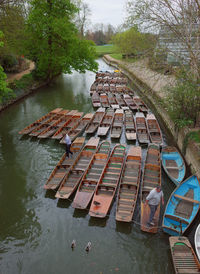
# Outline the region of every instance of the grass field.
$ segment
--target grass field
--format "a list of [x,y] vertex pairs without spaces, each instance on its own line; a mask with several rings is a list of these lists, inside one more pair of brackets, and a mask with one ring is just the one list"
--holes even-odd
[[99,46],[94,47],[96,48],[97,56],[100,57],[101,57],[106,54],[117,54],[118,52],[118,51],[117,47],[111,44],[107,45]]

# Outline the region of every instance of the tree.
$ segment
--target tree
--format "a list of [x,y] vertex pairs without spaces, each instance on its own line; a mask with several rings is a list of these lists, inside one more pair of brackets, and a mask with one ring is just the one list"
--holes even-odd
[[25,42],[26,56],[31,60],[35,61],[36,65],[35,75],[50,82],[54,76],[62,72],[71,73],[73,69],[82,72],[89,70],[95,71],[98,67],[95,61],[95,50],[91,41],[83,40],[78,37],[78,31],[75,25],[72,21],[75,15],[78,10],[75,5],[70,2],[70,0],[33,0],[31,3],[30,13],[27,21],[26,28],[27,37]]
[[155,43],[153,35],[145,34],[139,32],[137,26],[135,26],[123,32],[117,34],[113,37],[112,42],[116,45],[117,45],[121,52],[127,54],[136,54],[139,52],[151,51],[151,53],[153,48],[154,50],[155,44]]
[[[184,48],[187,52],[189,56],[189,60],[190,72],[196,79],[200,77],[200,68],[199,66],[200,58],[200,0],[161,0],[157,1],[153,0],[135,0],[133,1],[128,1],[127,11],[128,15],[127,22],[130,26],[136,23],[141,27],[145,28],[150,27],[154,31],[161,29],[165,29],[167,34],[171,36],[172,38],[175,37],[176,44],[179,44],[179,48]],[[173,52],[181,61],[180,55],[180,51],[175,51],[177,52]]]
[[[10,95],[12,91],[11,89],[7,87],[6,79],[6,75],[3,70],[2,66],[0,66],[0,104],[2,103],[4,98],[5,98]],[[3,34],[0,30],[0,38],[4,37],[3,36]],[[2,47],[3,46],[3,42],[0,42],[0,47]]]
[[88,4],[83,2],[80,0],[74,0],[75,5],[78,7],[78,12],[75,18],[75,23],[80,33],[81,38],[83,38],[85,34],[87,26],[88,26],[90,22],[89,17],[91,15],[91,11]]

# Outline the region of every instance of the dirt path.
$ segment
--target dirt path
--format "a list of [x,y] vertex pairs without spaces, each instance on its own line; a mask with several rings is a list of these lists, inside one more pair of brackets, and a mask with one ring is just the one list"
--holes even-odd
[[12,81],[21,79],[23,75],[24,76],[25,74],[29,74],[35,67],[35,66],[34,62],[30,61],[30,64],[28,69],[23,71],[19,73],[13,73],[7,74],[7,80],[5,81],[9,82],[13,82]]

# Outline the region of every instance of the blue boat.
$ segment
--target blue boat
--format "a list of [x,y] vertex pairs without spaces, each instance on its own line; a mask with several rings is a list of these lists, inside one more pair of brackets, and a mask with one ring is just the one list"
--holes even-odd
[[185,176],[186,170],[185,163],[181,155],[175,147],[167,146],[162,148],[161,157],[162,165],[166,173],[171,180],[177,185],[179,185],[183,180]]
[[194,219],[199,210],[200,206],[200,182],[197,176],[193,175],[184,181],[174,190],[169,199],[164,213],[162,226],[164,231],[165,232],[171,235],[176,236],[184,234]]

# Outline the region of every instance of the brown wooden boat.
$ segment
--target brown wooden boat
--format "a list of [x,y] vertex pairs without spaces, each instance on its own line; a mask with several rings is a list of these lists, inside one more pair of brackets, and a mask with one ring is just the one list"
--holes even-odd
[[160,147],[156,144],[149,144],[145,163],[143,175],[141,187],[141,230],[144,231],[152,233],[157,233],[160,210],[160,204],[158,207],[154,216],[154,221],[155,225],[153,226],[149,226],[148,224],[150,213],[150,209],[148,205],[145,205],[146,198],[150,191],[155,188],[158,184],[161,185],[161,172],[160,151]]
[[155,143],[161,146],[163,145],[163,141],[162,134],[159,124],[154,114],[147,114],[146,119],[147,128],[149,135],[150,141],[153,143]]
[[123,97],[124,95],[124,100],[126,104],[133,112],[137,112],[138,111],[138,107],[136,103],[134,102],[132,97],[128,94],[124,94]]
[[95,91],[94,93],[93,91],[92,98],[92,103],[94,108],[101,107],[100,99],[99,94]]
[[88,134],[94,134],[97,129],[99,126],[102,120],[105,115],[105,108],[99,108],[95,113],[92,120],[91,121],[87,126],[85,130],[85,133]]
[[122,98],[120,94],[116,94],[115,97],[116,95],[116,100],[118,105],[121,107],[126,106],[126,104],[124,100]]
[[102,93],[101,95],[100,93],[100,98],[101,106],[105,108],[108,108],[109,106],[108,97],[106,93]]
[[110,92],[115,93],[116,91],[116,86],[113,82],[111,85],[110,83]]
[[59,115],[54,117],[52,121],[49,124],[50,126],[36,137],[41,138],[47,138],[53,135],[66,121],[66,114],[70,111],[68,110],[63,110],[61,115],[59,112]]
[[141,147],[137,146],[131,146],[128,152],[122,173],[117,197],[118,197],[117,201],[116,210],[116,221],[131,222],[133,217],[133,216],[136,205],[140,183],[141,168],[142,152]]
[[50,118],[55,115],[63,109],[61,108],[57,108],[53,110],[47,114],[36,120],[36,121],[29,125],[24,128],[23,130],[19,131],[19,134],[28,134],[32,132],[34,130],[41,124],[46,122]]
[[[93,117],[94,115],[94,113],[88,113],[84,115],[73,128],[68,131],[68,134],[71,140],[72,141],[82,133],[86,127]],[[60,143],[65,144],[65,137],[63,137],[60,142]]]
[[77,137],[72,144],[70,149],[73,153],[73,157],[72,158],[68,158],[65,152],[62,157],[52,172],[49,178],[44,186],[44,189],[57,189],[65,176],[74,162],[79,153],[80,153],[85,141],[85,137]]
[[[65,143],[63,139],[62,141],[63,137],[63,134],[67,133],[70,130],[76,127],[78,123],[82,118],[83,114],[83,112],[75,112],[70,120],[66,122],[66,124],[55,133],[52,138],[57,136],[58,137],[59,137],[59,139],[62,138],[60,142],[61,143]],[[61,133],[62,135],[61,137],[60,137]],[[58,136],[56,135],[60,135]],[[58,138],[56,138],[57,140]]]
[[91,137],[81,152],[78,156],[68,172],[62,182],[55,196],[58,198],[64,199],[68,199],[71,195],[77,188],[79,184],[81,179],[86,171],[91,161],[93,156],[95,153],[99,143],[99,138]]
[[103,87],[104,92],[109,92],[110,90],[110,86],[108,82],[104,82]]
[[114,147],[101,177],[97,186],[91,205],[89,213],[91,215],[89,216],[103,218],[107,215],[113,201],[118,185],[120,179],[121,173],[123,167],[124,159],[126,151],[126,147],[123,145],[119,144]]
[[103,170],[107,162],[110,152],[110,142],[106,141],[102,142],[94,156],[88,168],[81,181],[72,205],[75,208],[82,209],[86,209],[90,202],[94,194],[96,187],[103,172]]
[[97,83],[95,80],[94,83],[91,85],[90,90],[90,94],[92,94],[97,91]]
[[98,93],[104,92],[103,91],[103,83],[99,82],[97,85],[97,88],[96,89]]
[[119,139],[121,135],[123,129],[123,125],[124,115],[123,109],[117,109],[115,112],[113,121],[111,129],[111,138]]
[[149,112],[148,111],[148,107],[147,106],[142,99],[138,96],[133,96],[133,100],[136,104],[138,107],[138,111],[145,113]]
[[108,109],[102,121],[101,122],[97,132],[98,137],[99,136],[106,136],[112,124],[114,116],[114,110],[112,109]]
[[126,110],[125,113],[125,132],[126,138],[127,140],[131,140],[135,141],[136,139],[136,128],[134,119],[132,111],[128,110]]
[[52,139],[56,139],[58,140],[62,138],[64,133],[68,132],[71,128],[73,125],[72,121],[74,120],[74,116],[76,121],[77,121],[77,114],[81,119],[80,113],[76,110],[71,110],[70,112],[65,115],[66,121],[54,134],[55,135],[51,136]]
[[108,99],[110,106],[112,105],[116,105],[117,104],[115,96],[111,93],[109,91],[108,95]]
[[179,236],[173,236],[169,237],[170,248],[173,262],[174,270],[176,274],[195,274],[200,273],[200,264],[196,255],[187,237]]
[[146,144],[150,143],[149,142],[149,137],[146,124],[146,119],[143,113],[141,112],[137,112],[135,116],[135,122],[136,126],[137,136],[139,143]]

